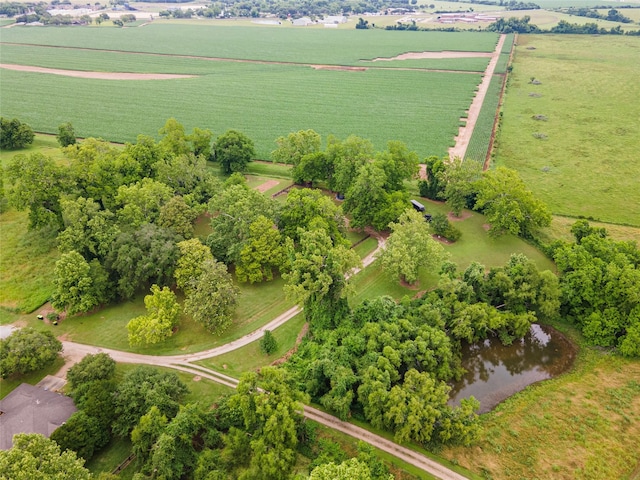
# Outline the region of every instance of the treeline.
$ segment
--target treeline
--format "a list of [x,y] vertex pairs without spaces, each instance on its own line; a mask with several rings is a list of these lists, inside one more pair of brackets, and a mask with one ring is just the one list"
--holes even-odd
[[599,13],[595,8],[577,7],[571,7],[567,8],[557,10],[570,15],[582,16],[583,17],[599,19],[616,22],[625,23],[633,23],[632,19],[624,15],[615,9],[609,9],[606,15]]
[[640,35],[640,30],[628,31],[623,31],[619,25],[608,29],[599,27],[596,23],[574,24],[562,20],[555,26],[547,30],[541,29],[535,24],[530,23],[532,17],[528,16],[520,18],[513,17],[507,18],[500,18],[486,27],[487,31],[492,31],[500,33],[529,33],[534,34],[539,33],[568,34],[587,34],[610,35]]
[[[85,461],[89,460],[115,437],[130,439],[135,458],[131,467],[136,469],[133,479],[141,480],[154,478],[208,480],[236,478],[278,480],[291,477],[293,468],[302,457],[309,473],[295,476],[300,480],[337,477],[331,475],[332,469],[344,462],[340,470],[347,470],[347,478],[386,480],[392,478],[384,464],[375,455],[371,446],[359,443],[357,455],[352,459],[334,442],[318,439],[315,428],[304,420],[301,401],[307,398],[297,390],[285,370],[268,367],[263,368],[260,373],[243,374],[235,394],[218,399],[214,405],[203,402],[183,404],[188,388],[175,373],[164,373],[148,366],[138,366],[128,372],[118,381],[115,375],[115,362],[105,353],[85,357],[70,369],[67,375],[72,399],[79,409],[64,424],[54,431],[50,438],[64,451],[72,452]],[[104,474],[94,477],[77,462],[73,462],[74,478],[98,478],[105,480],[118,477]],[[41,453],[41,462],[50,462],[60,467],[71,460]],[[34,452],[6,453],[21,458]],[[5,471],[14,474],[11,463]]]
[[316,401],[343,419],[353,417],[366,420],[376,427],[392,431],[397,442],[410,441],[429,446],[447,443],[471,444],[478,431],[477,417],[474,412],[480,404],[474,399],[463,400],[461,407],[453,408],[447,405],[449,388],[446,383],[461,376],[460,353],[461,342],[475,343],[494,335],[507,344],[525,335],[533,321],[544,321],[558,316],[560,290],[557,277],[549,271],[539,273],[533,262],[520,255],[514,255],[506,266],[488,269],[475,262],[463,272],[458,272],[454,264],[445,262],[438,287],[417,300],[404,299],[399,304],[387,296],[364,302],[344,317],[340,324],[331,328],[312,327],[312,335],[306,339],[285,367],[290,371],[300,387]]

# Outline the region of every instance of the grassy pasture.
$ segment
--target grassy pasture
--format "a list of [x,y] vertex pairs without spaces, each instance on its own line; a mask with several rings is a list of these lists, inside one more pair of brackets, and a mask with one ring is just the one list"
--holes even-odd
[[[503,118],[498,139],[496,163],[518,170],[528,187],[558,215],[581,216],[607,222],[640,226],[640,191],[638,184],[640,169],[637,160],[637,140],[640,136],[640,125],[638,121],[637,100],[640,96],[640,64],[637,60],[640,37],[523,35],[519,37],[513,69],[503,107]],[[540,85],[530,85],[531,76],[541,81]],[[544,115],[548,121],[535,120],[534,115]],[[534,138],[534,132],[546,135],[546,139]]]
[[55,247],[55,236],[50,233],[27,231],[27,212],[18,212],[12,209],[0,215],[0,306],[7,308],[30,312],[34,310],[47,301],[53,291],[54,266],[59,256],[58,251]]
[[[307,67],[216,62],[204,62],[211,68],[210,74],[187,79],[148,81],[118,81],[72,78],[63,76],[3,70],[0,91],[5,116],[18,117],[38,131],[54,132],[61,123],[70,121],[80,137],[96,136],[119,142],[134,141],[139,132],[154,136],[168,118],[175,117],[190,131],[195,127],[208,128],[217,135],[231,128],[242,131],[255,141],[257,158],[269,159],[276,137],[311,127],[325,138],[331,133],[341,139],[353,134],[372,140],[377,149],[383,150],[388,140],[401,140],[421,156],[445,154],[458,130],[458,119],[468,107],[480,79],[478,75],[415,71],[373,70],[358,72],[315,70]],[[14,94],[27,88],[31,93],[27,96]],[[110,67],[118,71],[117,62]]]

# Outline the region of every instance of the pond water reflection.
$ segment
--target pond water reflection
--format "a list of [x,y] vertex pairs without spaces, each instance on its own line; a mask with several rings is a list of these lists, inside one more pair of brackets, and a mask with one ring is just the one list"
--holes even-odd
[[556,376],[570,368],[575,358],[576,348],[566,337],[552,327],[534,324],[523,339],[514,341],[512,345],[504,346],[498,338],[492,338],[475,345],[462,345],[462,366],[468,371],[459,381],[453,384],[450,394],[450,403],[457,406],[462,398],[473,396],[480,401],[480,413],[487,413],[503,400],[533,383]]

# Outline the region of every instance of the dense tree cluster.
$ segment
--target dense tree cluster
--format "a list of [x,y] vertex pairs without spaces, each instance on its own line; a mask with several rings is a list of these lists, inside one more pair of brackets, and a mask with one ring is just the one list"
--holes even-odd
[[463,207],[474,209],[484,214],[491,225],[489,235],[498,236],[508,233],[529,238],[540,228],[550,225],[551,213],[545,204],[539,200],[528,190],[516,171],[502,167],[481,172],[477,163],[456,159],[452,161],[431,157],[426,160],[427,179],[419,182],[420,194],[431,199],[445,199],[455,215],[459,215]]
[[275,160],[293,164],[292,176],[296,183],[312,184],[322,182],[344,200],[343,209],[351,218],[350,226],[358,228],[372,226],[378,230],[386,229],[389,223],[396,220],[407,207],[408,196],[404,182],[415,177],[418,172],[419,160],[417,154],[408,150],[402,142],[390,141],[384,152],[374,152],[371,142],[352,135],[342,142],[334,137],[329,137],[325,151],[320,150],[321,138],[313,129],[289,134],[276,140],[278,147],[271,155]]
[[592,227],[583,219],[571,227],[577,241],[571,244],[555,245],[553,256],[559,270],[562,295],[561,313],[579,327],[587,340],[593,344],[605,347],[616,347],[624,356],[640,356],[640,251],[634,242],[620,242],[607,238],[605,230]]
[[0,340],[0,377],[5,379],[15,374],[23,374],[39,370],[54,362],[58,355],[62,350],[62,343],[56,339],[52,333],[48,331],[40,332],[32,328],[23,328],[15,331],[6,338]]
[[424,444],[455,443],[469,444],[478,432],[475,410],[479,405],[472,399],[464,401],[459,408],[447,406],[449,388],[446,382],[460,375],[459,342],[475,343],[491,336],[499,337],[505,344],[525,335],[533,321],[553,318],[558,315],[560,291],[557,278],[551,271],[539,272],[532,261],[521,255],[514,255],[506,266],[486,271],[482,265],[474,263],[462,273],[457,273],[453,264],[447,263],[443,268],[444,274],[438,288],[426,294],[422,299],[396,304],[392,299],[384,297],[365,302],[346,315],[339,325],[326,329],[315,327],[313,338],[308,338],[287,365],[302,389],[323,406],[344,419],[352,415],[363,417],[375,426],[393,431],[398,442],[413,441]]
[[17,434],[14,438],[14,444],[10,450],[0,450],[0,471],[3,477],[15,480],[31,480],[37,478],[47,478],[53,480],[90,480],[94,476],[83,466],[84,462],[72,451],[62,449],[55,441],[48,439],[40,434]]
[[35,135],[31,127],[17,119],[10,120],[0,116],[0,150],[21,149],[32,143]]
[[[212,155],[212,133],[197,128],[189,135],[175,119],[169,119],[160,131],[162,138],[158,143],[149,137],[140,136],[135,144],[126,144],[123,149],[117,149],[105,142],[89,138],[80,143],[71,143],[70,125],[62,125],[60,135],[66,145],[63,149],[68,159],[68,165],[60,165],[44,155],[16,155],[6,169],[6,198],[10,206],[29,211],[30,229],[47,228],[58,231],[58,245],[62,254],[55,268],[53,305],[72,314],[89,311],[116,298],[126,299],[155,283],[160,289],[174,285],[174,273],[180,254],[178,243],[192,238],[194,219],[205,210],[210,200],[222,191],[220,183],[207,168],[206,163]],[[170,331],[175,325],[175,316],[165,329]],[[138,321],[135,338],[144,330]],[[187,277],[183,283],[194,280]]]

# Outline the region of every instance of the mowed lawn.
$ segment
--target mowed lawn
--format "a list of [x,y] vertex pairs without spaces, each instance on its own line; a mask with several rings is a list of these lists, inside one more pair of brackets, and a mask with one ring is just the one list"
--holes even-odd
[[[55,133],[59,124],[70,121],[80,137],[99,137],[118,142],[134,141],[138,134],[156,135],[168,117],[176,117],[189,131],[195,127],[210,129],[216,136],[232,128],[246,133],[256,144],[256,158],[269,159],[277,138],[302,129],[314,129],[326,139],[330,134],[343,139],[353,134],[373,141],[376,150],[384,150],[389,140],[400,140],[422,157],[445,155],[472,100],[488,58],[472,58],[410,61],[415,70],[392,68],[384,62],[368,62],[369,68],[348,71],[311,68],[310,64],[359,65],[378,57],[391,57],[405,52],[450,50],[493,51],[497,40],[496,34],[472,32],[457,34],[438,32],[376,32],[336,31],[171,25],[151,25],[143,28],[119,29],[84,28],[31,30],[15,28],[2,35],[3,62],[50,68],[87,71],[179,74],[193,77],[167,80],[110,80],[74,78],[52,74],[2,70],[0,88],[4,116],[17,117],[31,125],[36,131]],[[472,71],[458,73],[426,70],[430,68]],[[215,61],[201,57],[227,58],[231,61]],[[403,66],[403,62],[390,62],[395,66]]]
[[[640,164],[638,160],[638,140],[640,136],[639,106],[640,90],[640,62],[638,56],[640,37],[617,36],[521,35],[518,40],[513,70],[504,102],[502,123],[497,146],[496,164],[516,169],[533,192],[547,204],[555,214],[586,217],[607,222],[640,226]],[[530,84],[532,77],[541,84]],[[547,120],[533,119],[540,114]]]

